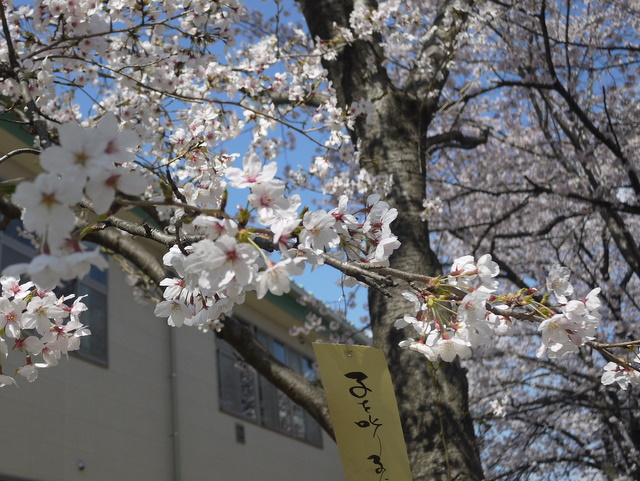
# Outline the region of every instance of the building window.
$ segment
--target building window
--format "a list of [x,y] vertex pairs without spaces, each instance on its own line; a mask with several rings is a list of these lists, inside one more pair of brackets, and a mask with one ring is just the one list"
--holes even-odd
[[[221,410],[317,446],[322,447],[321,429],[317,422],[301,407],[294,402],[272,384],[261,376],[225,341],[218,339],[218,363],[220,406]],[[295,371],[311,380],[316,379],[311,360],[261,330],[254,328],[259,341],[273,353],[275,357]]]
[[[107,337],[107,306],[108,272],[100,270],[92,266],[90,273],[80,280],[76,279],[65,282],[55,290],[58,295],[68,295],[73,294],[77,296],[88,295],[82,300],[87,306],[88,310],[81,314],[80,321],[89,327],[91,335],[82,338],[80,350],[72,352],[77,356],[106,366],[108,362]],[[5,230],[0,233],[0,271],[12,264],[29,262],[37,253],[31,242],[20,235],[21,222],[13,219]]]

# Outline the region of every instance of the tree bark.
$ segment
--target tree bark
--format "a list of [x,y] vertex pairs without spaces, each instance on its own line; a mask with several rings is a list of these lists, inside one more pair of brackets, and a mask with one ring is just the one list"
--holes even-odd
[[[388,201],[399,212],[391,228],[403,245],[391,256],[391,266],[404,271],[428,275],[438,274],[440,267],[436,257],[429,247],[429,231],[427,223],[419,221],[425,189],[425,142],[427,128],[437,108],[437,102],[422,95],[423,81],[415,82],[418,87],[400,91],[394,87],[382,65],[382,53],[374,35],[370,41],[359,40],[344,48],[336,60],[324,63],[342,108],[364,98],[373,101],[375,109],[374,121],[367,124],[359,118],[352,133],[353,140],[360,141],[363,167],[373,174],[391,175],[394,183]],[[369,305],[374,344],[385,353],[396,391],[413,476],[415,481],[442,480],[479,480],[484,478],[468,405],[468,388],[465,372],[457,362],[432,365],[420,354],[398,348],[398,343],[404,335],[393,327],[394,321],[411,312],[411,306],[401,295],[402,287],[392,289],[394,295],[390,299],[375,290],[369,290]],[[333,22],[346,28],[354,2],[342,0],[299,0],[312,36],[327,41],[335,37]],[[437,91],[441,86],[442,80],[431,84]],[[447,78],[444,70],[441,78]]]

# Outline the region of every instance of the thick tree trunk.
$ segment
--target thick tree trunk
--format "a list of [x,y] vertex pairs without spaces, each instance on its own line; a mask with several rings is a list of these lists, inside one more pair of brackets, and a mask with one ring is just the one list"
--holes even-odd
[[[458,363],[443,363],[438,366],[432,365],[419,353],[399,349],[398,343],[405,335],[393,327],[394,321],[411,312],[412,307],[401,295],[403,287],[396,288],[391,299],[372,289],[369,293],[369,305],[375,346],[385,352],[395,386],[414,478],[418,480],[482,479],[483,475],[468,405],[467,384],[465,373]],[[403,246],[391,257],[392,267],[405,271],[431,275],[438,274],[439,264],[429,246],[428,224],[420,221],[425,185],[424,165],[418,148],[420,133],[418,120],[390,95],[386,101],[376,103],[378,118],[374,126],[357,126],[363,147],[363,157],[370,160],[376,172],[393,175],[394,186],[388,200],[398,211],[398,218],[392,225],[392,231],[398,236]]]
[[[425,189],[425,161],[423,149],[427,128],[437,104],[424,102],[422,92],[397,91],[392,85],[381,63],[372,65],[371,58],[381,60],[382,56],[375,38],[370,41],[358,41],[343,50],[337,60],[325,63],[340,103],[343,107],[364,98],[372,101],[375,107],[374,122],[366,125],[364,119],[357,121],[352,137],[361,144],[362,164],[370,173],[392,175],[394,186],[387,201],[398,209],[398,217],[391,228],[403,245],[391,258],[392,267],[409,272],[431,275],[438,273],[439,264],[429,246],[429,232],[427,223],[419,221]],[[431,365],[421,354],[399,349],[398,343],[404,335],[393,327],[395,320],[411,313],[412,307],[401,295],[403,288],[398,287],[390,299],[375,291],[369,291],[369,306],[375,346],[383,350],[387,358],[398,400],[414,480],[479,480],[484,478],[468,406],[468,393],[465,373],[458,363]],[[327,41],[335,36],[333,22],[346,27],[354,3],[344,0],[299,0],[312,36]]]

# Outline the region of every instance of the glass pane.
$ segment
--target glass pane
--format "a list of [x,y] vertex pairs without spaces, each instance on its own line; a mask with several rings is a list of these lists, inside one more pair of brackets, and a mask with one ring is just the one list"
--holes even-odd
[[260,401],[262,417],[262,423],[267,427],[274,429],[280,429],[280,423],[278,405],[278,391],[274,385],[261,376],[260,377]]
[[257,410],[256,375],[254,369],[245,362],[241,361],[236,361],[235,366],[239,374],[240,384],[240,400],[239,407],[241,415],[250,419],[257,419]]
[[314,367],[314,362],[307,358],[302,358],[302,364],[303,374],[306,379],[312,382],[317,382],[317,373]]
[[82,338],[79,354],[84,355],[92,359],[106,363],[108,361],[107,344],[107,297],[106,295],[79,282],[76,293],[78,297],[86,295],[81,301],[89,308],[80,315],[80,321],[89,327],[92,335]]
[[273,353],[276,358],[281,362],[286,364],[286,353],[285,346],[278,341],[274,340],[273,343]]
[[292,434],[296,437],[301,439],[305,439],[305,422],[304,415],[305,411],[298,405],[291,401],[291,407],[292,417],[291,415],[292,423]]
[[294,351],[287,349],[287,365],[298,374],[303,374],[302,368],[301,355]]
[[257,375],[254,369],[241,359],[234,349],[223,340],[218,340],[218,366],[220,390],[220,406],[222,410],[241,416],[254,422],[258,422],[258,400]]
[[[31,256],[27,255],[12,248],[4,244],[3,243],[1,250],[0,268],[4,269],[10,265],[21,263],[29,263],[31,259]],[[26,280],[26,275],[21,276],[21,280]]]
[[291,411],[292,406],[292,402],[282,391],[278,390],[277,393],[277,402],[278,414],[279,428],[286,433],[293,434],[293,425]]
[[31,250],[35,253],[35,249],[33,245],[30,240],[23,237],[19,233],[22,228],[22,221],[14,219],[10,222],[8,226],[4,229],[3,234],[19,242]]

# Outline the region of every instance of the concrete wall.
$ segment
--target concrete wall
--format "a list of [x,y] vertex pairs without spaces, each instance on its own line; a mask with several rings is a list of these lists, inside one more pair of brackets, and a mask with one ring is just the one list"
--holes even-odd
[[[136,303],[117,266],[112,264],[109,274],[109,366],[103,367],[72,356],[53,368],[41,370],[39,378],[32,384],[18,378],[20,388],[7,387],[0,389],[0,476],[52,481],[114,481],[141,480],[168,481],[173,479],[171,379],[169,329],[164,320],[153,316],[153,308]],[[343,476],[336,447],[326,435],[320,448],[221,412],[218,403],[215,335],[188,327],[174,329],[177,347],[178,427],[181,479],[190,481],[209,480],[246,480],[259,476],[261,481],[342,480]],[[269,313],[279,314],[277,308],[261,306],[260,312],[255,311],[251,300],[239,309],[243,318],[254,321],[263,329],[307,355],[311,355],[310,346],[288,337],[287,329],[270,319]],[[245,444],[236,443],[235,427],[238,422],[245,427]],[[77,468],[79,460],[85,464],[84,471]]]

